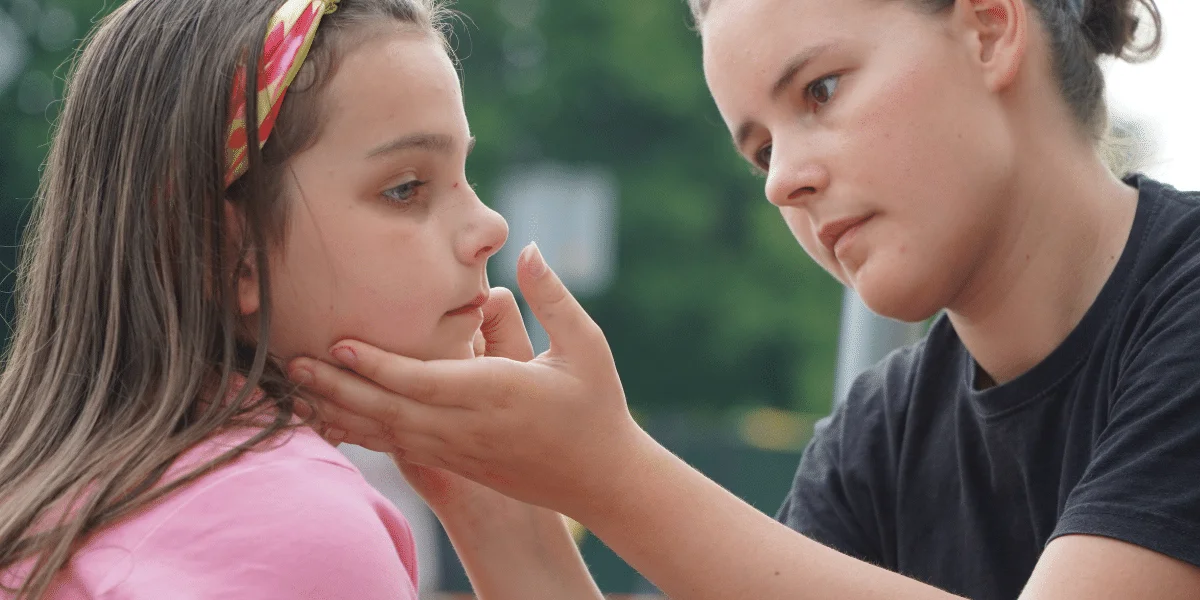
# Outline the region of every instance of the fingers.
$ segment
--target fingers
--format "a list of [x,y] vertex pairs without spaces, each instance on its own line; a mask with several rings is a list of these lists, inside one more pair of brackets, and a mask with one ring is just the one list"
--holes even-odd
[[293,404],[293,413],[302,420],[305,424],[310,426],[314,431],[328,442],[335,445],[344,442],[347,436],[347,432],[336,425],[327,422],[316,408],[316,402],[298,389],[296,400]]
[[[419,360],[392,354],[356,340],[344,340],[334,346],[332,353],[344,366],[372,384],[377,384],[384,396],[390,397],[394,394],[430,407],[476,409],[494,403],[503,392],[529,376],[527,364],[502,357],[484,357],[468,360]],[[294,381],[300,372],[330,374],[318,379],[317,385],[335,387],[322,395],[363,416],[386,421],[393,406],[370,393],[339,392],[336,387],[349,385],[355,379],[340,369],[326,370],[327,363],[304,357],[292,360],[289,370]]]
[[384,437],[385,429],[379,422],[352,412],[330,401],[317,400],[313,402],[316,407],[316,417],[320,428],[319,433],[329,441],[337,443],[344,442],[362,445],[359,441],[368,437]]
[[535,316],[549,335],[552,352],[579,353],[593,352],[596,345],[602,345],[607,351],[607,344],[600,329],[572,295],[554,272],[546,264],[536,244],[530,244],[518,258],[518,282],[523,295]]
[[497,356],[523,362],[531,361],[534,356],[531,343],[515,298],[511,291],[502,287],[491,288],[488,300],[483,306],[484,320],[480,330],[486,343],[484,354],[488,356]]
[[[337,429],[345,432],[342,441],[363,445],[362,440],[377,438],[393,446],[405,447],[415,436],[429,436],[440,437],[440,432],[452,429],[456,423],[463,423],[468,411],[462,408],[427,405],[391,392],[354,374],[320,361],[298,359],[293,361],[292,376],[302,384],[306,395],[319,397],[314,403],[319,417],[327,430]],[[336,434],[326,430],[324,436],[332,441]]]
[[[456,405],[459,395],[444,393],[445,387],[440,382],[442,367],[437,366],[439,361],[423,361],[393,354],[357,340],[344,340],[331,347],[331,355],[345,367],[391,392],[418,400],[427,404]],[[354,382],[362,380],[320,361],[305,357],[294,359],[288,368],[292,375],[304,370],[315,375],[320,374],[315,384],[332,388],[318,391],[323,397],[349,401],[345,406],[363,415],[375,417],[387,402],[367,402],[375,397],[369,393],[358,394]],[[303,384],[313,389],[314,384]]]

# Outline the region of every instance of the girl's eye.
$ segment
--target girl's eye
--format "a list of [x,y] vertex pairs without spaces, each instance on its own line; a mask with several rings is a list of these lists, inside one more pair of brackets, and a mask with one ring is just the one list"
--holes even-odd
[[410,204],[417,194],[419,188],[429,182],[417,180],[411,180],[397,186],[384,191],[383,195],[395,204],[404,205]]
[[758,167],[765,171],[769,169],[772,152],[772,144],[766,144],[755,153],[755,162]]
[[824,105],[831,101],[836,91],[838,83],[840,79],[840,75],[831,75],[816,80],[810,84],[806,89],[806,93],[811,100],[819,106]]

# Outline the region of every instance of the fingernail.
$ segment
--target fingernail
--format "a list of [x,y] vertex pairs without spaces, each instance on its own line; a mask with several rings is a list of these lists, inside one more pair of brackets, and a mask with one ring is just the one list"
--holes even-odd
[[326,439],[327,439],[333,442],[340,442],[344,440],[346,436],[346,431],[336,428],[330,428],[326,434]]
[[289,374],[289,378],[294,382],[304,385],[308,385],[313,379],[313,372],[306,368],[295,368]]
[[357,357],[352,348],[345,346],[337,346],[330,352],[335,358],[345,366],[349,367],[353,367]]
[[527,262],[529,266],[528,270],[531,276],[535,278],[541,277],[546,271],[546,263],[535,241],[531,243],[527,248]]

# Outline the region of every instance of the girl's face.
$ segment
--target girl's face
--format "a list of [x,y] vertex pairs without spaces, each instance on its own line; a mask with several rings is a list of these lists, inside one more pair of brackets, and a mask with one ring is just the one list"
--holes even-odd
[[1001,230],[1003,189],[1012,171],[1013,146],[997,94],[990,91],[979,69],[980,50],[970,26],[970,2],[959,1],[949,15],[924,15],[902,0],[716,0],[702,23],[705,71],[710,90],[742,156],[766,171],[766,194],[809,255],[840,281],[854,288],[876,313],[909,321],[923,320],[955,301]]
[[[284,360],[300,355],[327,357],[330,345],[343,338],[356,338],[397,353],[423,359],[471,357],[471,341],[483,318],[477,307],[489,289],[485,264],[507,239],[507,226],[502,217],[483,204],[465,178],[465,162],[473,143],[465,114],[456,71],[438,39],[417,32],[390,32],[365,41],[343,57],[323,94],[323,125],[315,144],[292,158],[286,188],[290,205],[284,244],[271,252],[270,275],[272,306],[271,353]],[[241,294],[243,313],[257,310],[257,292]]]

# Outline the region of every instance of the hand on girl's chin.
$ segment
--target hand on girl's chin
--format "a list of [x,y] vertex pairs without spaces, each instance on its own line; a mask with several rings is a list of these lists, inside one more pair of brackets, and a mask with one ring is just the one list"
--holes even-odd
[[[439,468],[418,465],[406,461],[393,452],[391,457],[409,484],[435,512],[441,520],[453,520],[457,518],[470,516],[469,506],[476,505],[495,507],[516,502],[499,493],[456,474]],[[469,357],[481,357],[485,355],[486,341],[480,328],[473,337]]]
[[[423,497],[427,492],[436,497],[452,497],[456,499],[466,494],[458,489],[478,485],[453,474],[430,467],[422,467],[408,463],[392,455],[414,487],[425,486],[430,489],[420,488]],[[425,357],[429,359],[468,359],[486,356],[487,343],[481,326],[475,330],[469,345],[458,346],[441,356],[436,355]],[[335,428],[331,429],[318,423],[315,428],[328,442],[335,446],[342,444],[345,432]],[[340,361],[330,353],[323,361],[337,366],[342,366]],[[298,414],[305,418],[310,412],[304,404],[298,408]],[[459,490],[451,494],[446,490]],[[331,351],[337,344],[330,344]],[[427,474],[425,478],[419,477],[423,473]],[[433,503],[426,497],[427,502]]]

